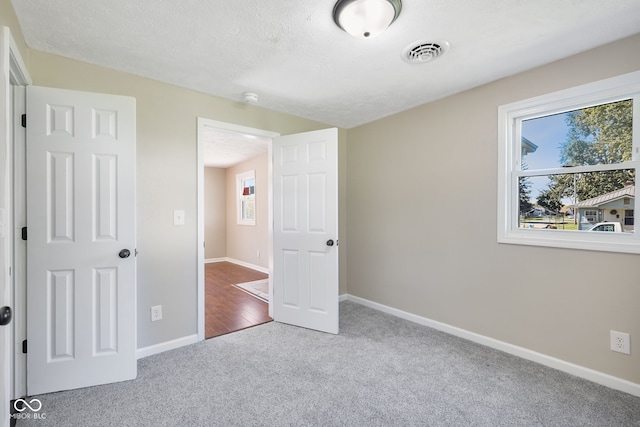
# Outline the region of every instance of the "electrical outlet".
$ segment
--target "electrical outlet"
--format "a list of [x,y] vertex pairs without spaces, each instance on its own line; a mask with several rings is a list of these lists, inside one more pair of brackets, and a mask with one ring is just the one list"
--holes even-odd
[[621,332],[610,330],[610,342],[611,350],[617,352],[631,355],[630,348],[630,334]]
[[151,321],[155,321],[163,319],[162,318],[162,306],[160,305],[156,306],[152,306],[151,309]]

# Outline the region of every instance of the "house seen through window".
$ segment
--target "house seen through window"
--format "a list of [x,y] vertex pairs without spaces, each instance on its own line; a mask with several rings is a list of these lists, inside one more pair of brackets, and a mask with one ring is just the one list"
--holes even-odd
[[[573,230],[586,230],[603,221],[624,223],[627,209],[633,211],[633,205],[628,202],[635,196],[635,168],[620,169],[620,165],[632,160],[632,128],[633,100],[629,99],[574,110],[562,113],[522,120],[521,129],[525,149],[520,151],[522,168],[529,171],[562,168],[559,173],[520,177],[520,206],[519,221],[521,227]],[[577,166],[587,167],[583,173],[571,172]],[[625,232],[633,231],[633,224],[624,227]]]
[[[630,249],[630,245],[640,244],[634,228],[635,186],[640,147],[639,131],[634,129],[634,118],[638,118],[640,107],[640,73],[620,79],[614,79],[501,107],[501,155],[507,168],[501,171],[503,190],[499,212],[504,212],[499,225],[499,242],[587,248],[640,252],[640,247]],[[606,231],[618,236],[608,236],[603,246],[594,238],[593,231]],[[620,243],[627,249],[613,248]]]

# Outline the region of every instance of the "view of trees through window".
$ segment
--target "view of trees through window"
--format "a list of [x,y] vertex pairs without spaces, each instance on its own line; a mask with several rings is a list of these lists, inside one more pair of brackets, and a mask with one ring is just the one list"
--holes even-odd
[[632,232],[635,189],[635,168],[625,163],[632,160],[632,134],[633,100],[629,99],[521,121],[521,169],[528,172],[519,178],[519,220],[521,228],[543,228],[577,230],[602,229],[593,227],[600,222],[616,222],[621,224],[615,231]]

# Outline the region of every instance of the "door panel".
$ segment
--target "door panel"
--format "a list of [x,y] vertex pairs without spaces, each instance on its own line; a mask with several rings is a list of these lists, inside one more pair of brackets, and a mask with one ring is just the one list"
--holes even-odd
[[123,249],[135,250],[135,102],[134,98],[37,87],[27,89],[27,218],[28,230],[27,253],[27,305],[28,319],[27,390],[30,395],[133,379],[136,375],[136,320],[135,257],[121,258],[118,253]]
[[338,234],[337,173],[337,128],[275,138],[273,142],[274,258],[273,280],[274,294],[273,314],[276,321],[332,333],[338,333],[338,246],[327,246],[327,240],[337,241]]

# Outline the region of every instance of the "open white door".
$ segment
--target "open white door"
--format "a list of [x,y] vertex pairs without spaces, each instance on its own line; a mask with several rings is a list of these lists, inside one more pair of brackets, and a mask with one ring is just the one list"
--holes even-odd
[[273,293],[273,318],[277,321],[320,331],[337,334],[339,326],[338,241],[338,223],[337,128],[273,138]]
[[136,378],[136,316],[135,200],[135,98],[29,86],[27,90],[27,299],[27,391],[29,395],[90,386]]

